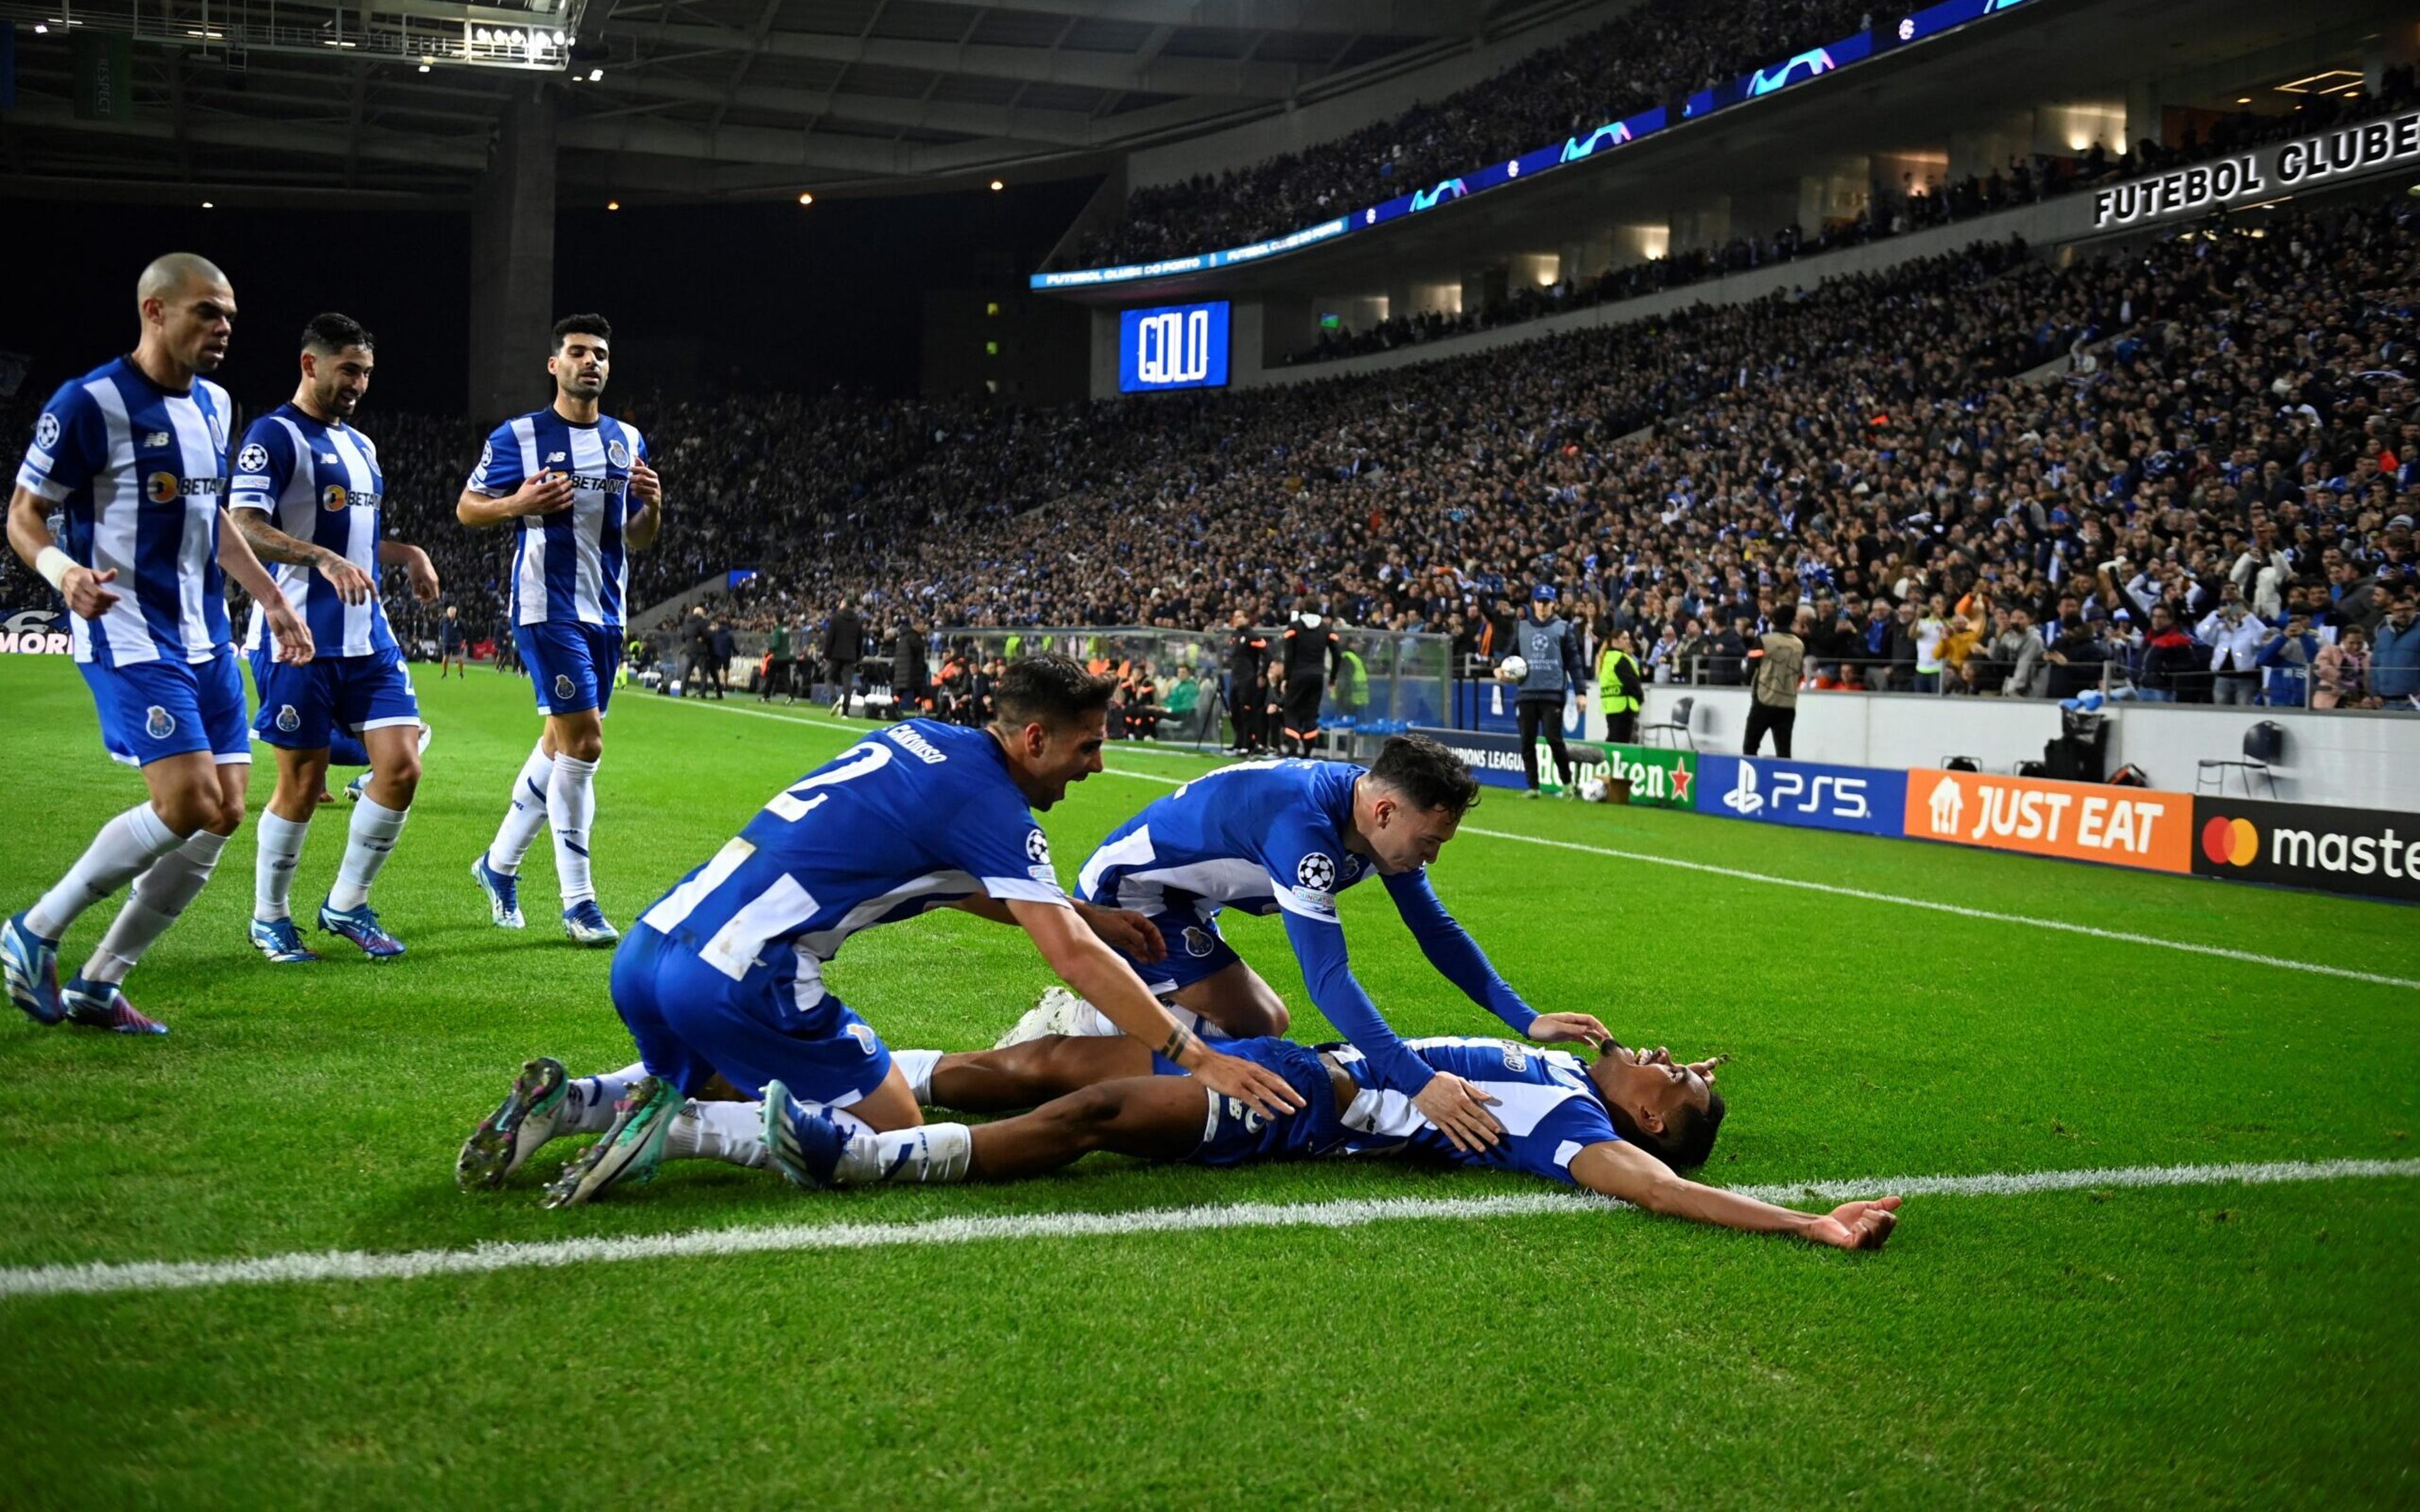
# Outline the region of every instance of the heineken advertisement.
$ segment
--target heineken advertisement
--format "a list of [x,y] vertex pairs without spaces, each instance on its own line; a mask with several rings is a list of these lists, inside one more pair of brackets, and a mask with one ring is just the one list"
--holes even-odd
[[[1630,780],[1630,803],[1637,805],[1686,810],[1694,809],[1698,757],[1694,751],[1608,743],[1600,748],[1605,763],[1585,768],[1579,776],[1596,775]],[[1591,748],[1575,745],[1572,748],[1575,757]]]

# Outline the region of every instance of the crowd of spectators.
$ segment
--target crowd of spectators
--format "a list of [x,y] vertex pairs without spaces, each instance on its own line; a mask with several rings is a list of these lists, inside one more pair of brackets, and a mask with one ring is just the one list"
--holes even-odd
[[2350,95],[2317,95],[2273,115],[2239,110],[2211,121],[2208,132],[2188,125],[2174,147],[2146,138],[2115,156],[2100,142],[2079,156],[2012,157],[2005,169],[1945,183],[1937,174],[1919,182],[1912,173],[1871,195],[1863,213],[1827,223],[1810,234],[1792,224],[1773,233],[1736,238],[1719,248],[1689,250],[1537,286],[1518,286],[1458,312],[1412,312],[1357,331],[1344,326],[1322,332],[1312,346],[1287,356],[1288,365],[1374,353],[1599,305],[1960,222],[2144,174],[2163,173],[2206,160],[2420,106],[2414,69],[2408,65],[2384,70],[2378,87]]
[[1542,51],[1473,85],[1344,137],[1245,168],[1134,191],[1124,221],[1084,240],[1078,261],[1083,266],[1152,260],[1266,239],[1435,184],[1470,169],[1577,135],[1661,103],[1674,105],[1694,91],[1730,81],[1810,47],[1831,42],[1868,27],[1871,7],[1868,0],[1647,0],[1590,33]]
[[[2379,191],[2358,201],[2189,230],[2064,268],[1994,243],[1737,305],[1575,332],[1409,367],[1269,389],[1037,409],[778,395],[639,416],[667,483],[663,548],[633,559],[633,606],[740,566],[756,574],[707,611],[743,634],[783,625],[806,646],[837,603],[853,600],[877,647],[905,627],[1141,625],[1193,630],[1276,621],[1303,594],[1351,625],[1449,635],[1470,656],[1491,656],[1529,582],[1550,582],[1598,640],[1625,630],[1657,676],[1736,677],[1737,646],[1807,607],[1818,615],[1808,663],[1826,685],[2054,696],[2105,683],[2183,698],[2276,697],[2407,707],[2420,686],[2412,514],[2420,498],[2420,199]],[[431,547],[452,596],[493,606],[508,541],[471,534],[444,517],[477,440],[468,427],[366,413],[386,462],[395,531]],[[401,628],[422,612],[389,594]]]

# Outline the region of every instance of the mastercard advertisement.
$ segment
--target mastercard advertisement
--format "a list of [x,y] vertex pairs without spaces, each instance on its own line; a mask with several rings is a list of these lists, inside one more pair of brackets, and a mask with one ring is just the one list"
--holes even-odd
[[2420,815],[2346,808],[2204,796],[2195,799],[2195,828],[2190,861],[2194,874],[2415,902],[2420,902]]

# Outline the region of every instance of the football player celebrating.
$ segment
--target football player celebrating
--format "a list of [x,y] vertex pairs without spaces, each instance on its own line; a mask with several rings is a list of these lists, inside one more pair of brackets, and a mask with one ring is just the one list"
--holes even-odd
[[515,642],[535,684],[545,732],[514,782],[510,804],[494,841],[470,869],[500,928],[524,927],[517,890],[520,867],[539,828],[551,823],[566,934],[580,945],[611,946],[621,937],[597,903],[590,861],[602,726],[621,653],[628,551],[652,547],[661,523],[661,489],[641,433],[598,410],[611,368],[611,324],[599,315],[576,315],[557,322],[548,367],[557,390],[551,406],[496,427],[457,506],[458,519],[475,529],[512,523],[517,531],[510,612]]
[[[1216,920],[1222,909],[1280,914],[1314,1003],[1366,1057],[1380,1084],[1413,1099],[1426,1117],[1460,1148],[1482,1148],[1498,1136],[1498,1124],[1456,1073],[1423,1061],[1404,1048],[1351,972],[1336,903],[1341,890],[1377,874],[1431,964],[1473,1000],[1524,1037],[1545,1042],[1604,1041],[1605,1026],[1584,1013],[1537,1013],[1508,985],[1437,898],[1425,871],[1479,797],[1479,785],[1454,753],[1425,736],[1389,738],[1373,766],[1296,760],[1231,766],[1205,774],[1146,807],[1105,840],[1081,871],[1078,894],[1096,906],[1129,909],[1149,918],[1167,946],[1162,960],[1133,963],[1159,996],[1197,1018],[1188,1027],[1239,1037],[1284,1034],[1290,1016],[1275,992],[1220,936]],[[1056,992],[1020,1022],[1003,1042],[1051,1033],[1110,1034],[1115,1027],[1081,1002]]]
[[[1107,937],[1131,955],[1149,954],[1156,942],[1139,918],[1066,899],[1031,810],[1053,807],[1070,783],[1099,770],[1111,683],[1062,656],[1014,662],[999,682],[992,724],[973,729],[921,719],[897,724],[856,746],[775,796],[737,837],[646,911],[614,956],[611,992],[643,1059],[620,1072],[571,1082],[552,1059],[528,1061],[505,1100],[467,1141],[457,1166],[463,1186],[496,1186],[556,1134],[603,1134],[549,1189],[548,1206],[582,1203],[618,1180],[647,1178],[660,1162],[758,1137],[762,1117],[752,1105],[770,1085],[840,1109],[897,1164],[962,1169],[969,1146],[963,1125],[923,1128],[919,1099],[876,1032],[823,985],[822,969],[854,933],[948,905],[1025,929],[1053,970],[1128,1033],[1260,1117],[1279,1118],[1301,1105],[1278,1073],[1208,1048],[1158,1004]],[[684,1103],[725,1084],[748,1103]]]
[[383,535],[383,481],[375,445],[349,423],[367,389],[375,363],[374,337],[350,317],[332,313],[314,316],[302,333],[298,386],[292,399],[252,424],[237,458],[230,517],[263,562],[278,563],[275,579],[285,600],[308,624],[319,655],[307,666],[277,665],[264,609],[256,604],[250,638],[260,702],[254,731],[276,752],[277,784],[258,827],[252,944],[272,963],[315,962],[292,922],[288,897],[309,825],[323,795],[332,745],[340,730],[357,738],[372,772],[359,788],[338,875],[317,916],[319,926],[380,960],[405,953],[368,903],[369,889],[397,841],[419,780],[422,725],[414,689],[380,601],[377,574],[380,565],[401,565],[421,602],[434,601],[442,585],[425,550]]
[[1593,1062],[1507,1040],[1446,1038],[1406,1041],[1404,1049],[1438,1072],[1459,1075],[1500,1110],[1505,1138],[1482,1151],[1449,1138],[1401,1094],[1379,1086],[1367,1058],[1346,1044],[1312,1048],[1272,1038],[1229,1042],[1229,1052],[1280,1073],[1306,1103],[1303,1113],[1272,1121],[1213,1092],[1205,1093],[1132,1041],[1049,1039],[983,1054],[936,1057],[928,1092],[937,1103],[975,1111],[1018,1106],[1057,1092],[1032,1113],[974,1127],[963,1169],[886,1165],[876,1142],[839,1116],[768,1092],[765,1141],[772,1162],[798,1185],[819,1187],[895,1180],[1009,1180],[1054,1170],[1093,1150],[1216,1166],[1320,1156],[1410,1153],[1536,1174],[1661,1213],[1741,1230],[1787,1233],[1832,1248],[1880,1249],[1895,1227],[1898,1196],[1849,1202],[1824,1213],[1803,1212],[1690,1180],[1681,1174],[1710,1155],[1726,1108],[1714,1085],[1719,1058],[1681,1066],[1665,1050],[1629,1051],[1612,1044]]
[[[264,606],[284,657],[300,664],[312,658],[312,638],[236,530],[223,530],[229,398],[205,377],[224,362],[237,308],[229,283],[216,266],[193,254],[168,254],[147,266],[137,283],[142,332],[135,350],[62,386],[42,411],[9,502],[9,544],[66,601],[75,659],[94,696],[108,754],[143,771],[147,799],[110,820],[60,883],[0,927],[0,964],[10,998],[39,1023],[71,1022],[128,1033],[165,1033],[164,1026],[133,1009],[119,984],[203,887],[243,814],[249,752],[243,689],[225,609],[222,566]],[[81,973],[61,986],[55,950],[67,929],[87,907],[131,882],[130,897]],[[54,540],[46,519],[54,508],[65,518],[65,546]]]

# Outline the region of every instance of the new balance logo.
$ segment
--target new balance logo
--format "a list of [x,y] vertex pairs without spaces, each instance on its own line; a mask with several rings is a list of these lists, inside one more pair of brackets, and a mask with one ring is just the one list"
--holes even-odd
[[163,447],[170,443],[170,435],[163,431],[155,431],[147,434],[144,442],[145,447],[149,448]]
[[558,451],[550,453],[545,460],[548,464],[566,462],[566,453]]

